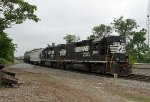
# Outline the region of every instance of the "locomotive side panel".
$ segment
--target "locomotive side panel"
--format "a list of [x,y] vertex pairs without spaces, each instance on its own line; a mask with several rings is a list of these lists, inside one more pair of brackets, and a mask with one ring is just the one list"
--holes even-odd
[[104,44],[104,40],[103,39],[99,40],[101,41],[93,42],[91,48],[92,54],[91,59],[94,63],[94,61],[97,62],[104,62],[106,60],[105,57],[106,51],[107,53],[107,48]]
[[76,60],[78,62],[89,62],[91,60],[91,56],[90,47],[92,44],[93,43],[89,40],[83,40],[85,41],[77,42],[75,44],[75,51],[74,49],[75,56],[74,60]]
[[75,47],[75,43],[70,43],[72,44],[66,44],[66,55],[65,60],[69,62],[75,61],[73,60],[76,59],[76,57],[74,51]]
[[42,59],[42,63],[41,61],[42,64],[40,65],[45,66],[51,66],[51,61],[54,60],[54,46],[49,46],[47,47],[43,50],[41,55]]

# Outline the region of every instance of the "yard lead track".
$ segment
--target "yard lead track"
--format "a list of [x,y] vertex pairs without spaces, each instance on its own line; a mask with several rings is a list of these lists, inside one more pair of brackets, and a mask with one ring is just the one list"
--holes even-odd
[[[134,80],[143,82],[147,82],[150,83],[150,76],[146,75],[132,74],[131,75],[125,76],[119,76],[118,78],[130,80]],[[103,74],[105,73],[101,74],[103,73],[99,73],[91,72],[83,71],[79,70],[81,71],[77,70],[70,70],[64,69],[60,69],[58,70],[63,70],[72,71],[78,73],[90,75],[93,75],[103,77],[112,78],[113,76],[107,73]]]
[[143,75],[135,74],[131,74],[131,75],[123,77],[120,78],[122,78],[130,80],[135,80],[145,82],[150,82],[150,76]]
[[[130,80],[134,80],[143,82],[147,82],[150,83],[150,76],[146,75],[132,74],[131,75],[125,76],[119,76],[118,78]],[[81,71],[78,70],[72,70],[57,68],[53,68],[59,70],[64,70],[74,72],[83,74],[92,75],[103,77],[112,78],[113,76],[109,74],[105,73],[106,74],[99,73],[95,73],[84,71],[79,70]]]
[[[130,80],[133,80],[142,82],[146,82],[150,83],[150,76],[148,75],[132,74],[131,75],[125,76],[119,76],[118,78]],[[80,71],[74,71],[76,72],[84,74],[93,75],[103,77],[112,78],[113,76],[109,74],[104,73],[106,74],[95,73]]]

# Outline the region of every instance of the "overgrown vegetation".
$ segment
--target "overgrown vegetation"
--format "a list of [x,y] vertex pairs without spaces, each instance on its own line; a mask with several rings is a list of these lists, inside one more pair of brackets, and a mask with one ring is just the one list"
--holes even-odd
[[134,95],[128,94],[127,96],[127,94],[124,96],[131,100],[133,100],[139,102],[150,102],[150,98],[146,98],[140,95]]
[[4,32],[0,34],[0,49],[1,47],[0,52],[0,56],[1,60],[0,58],[0,64],[7,64],[7,62],[13,62],[14,56],[15,47],[16,45],[12,43],[12,39],[9,38],[6,33],[5,34]]
[[11,87],[13,85],[3,82],[4,81],[0,81],[0,88],[3,87],[1,88]]
[[14,60],[14,53],[16,45],[11,41],[13,40],[9,38],[7,32],[6,34],[4,30],[11,27],[12,25],[16,24],[20,24],[27,19],[30,19],[36,22],[40,21],[39,20],[39,19],[34,13],[36,9],[37,11],[37,7],[35,5],[31,5],[27,2],[26,2],[23,0],[1,0],[0,3],[0,64],[8,64],[9,62],[13,62]]
[[13,63],[3,58],[0,58],[0,64],[5,64],[3,65],[8,64],[9,65]]

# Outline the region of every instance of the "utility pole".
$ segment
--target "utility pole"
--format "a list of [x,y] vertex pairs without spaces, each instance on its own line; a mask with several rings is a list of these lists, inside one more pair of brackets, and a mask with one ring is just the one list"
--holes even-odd
[[2,2],[0,0],[0,13],[1,15],[3,11],[2,6]]
[[148,47],[150,45],[149,40],[149,30],[150,22],[149,17],[150,15],[147,15],[147,30],[148,42]]
[[1,20],[3,13],[3,4],[1,0],[0,1],[0,20]]
[[[0,1],[0,25],[2,21],[2,16],[3,12],[2,14],[3,11],[2,6],[3,5],[1,1],[1,0]],[[2,30],[0,27],[0,35],[2,31]]]
[[150,42],[149,39],[150,40],[149,36],[150,38],[150,0],[148,2],[147,15],[147,33],[148,39],[147,38],[148,42],[148,46],[150,46]]

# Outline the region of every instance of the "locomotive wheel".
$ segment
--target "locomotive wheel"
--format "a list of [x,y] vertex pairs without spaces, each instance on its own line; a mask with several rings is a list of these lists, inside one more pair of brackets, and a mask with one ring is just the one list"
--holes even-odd
[[92,64],[91,67],[91,72],[98,72],[98,71],[100,67],[98,64]]
[[45,67],[45,62],[44,63],[43,61],[42,66]]
[[70,69],[70,65],[71,64],[67,63],[66,62],[65,69],[69,70]]
[[88,72],[92,72],[92,67],[91,69],[90,64],[87,65],[88,69]]
[[57,68],[57,63],[55,63],[57,62],[53,63],[53,67],[56,68]]
[[51,61],[49,67],[53,67],[53,65]]
[[100,64],[96,64],[98,65],[95,65],[94,69],[93,67],[94,71],[94,72],[103,74],[107,72],[106,71],[105,69],[106,69],[104,65]]
[[100,67],[100,73],[105,74],[106,72],[106,67],[103,65],[98,67]]
[[56,63],[56,68],[61,68],[61,63],[59,62]]
[[64,63],[60,63],[60,64],[59,68],[64,69],[65,68],[65,64]]
[[70,70],[74,70],[74,69],[71,63],[66,63],[65,65],[65,69]]
[[96,68],[95,64],[92,64],[91,67],[91,72],[96,72]]

